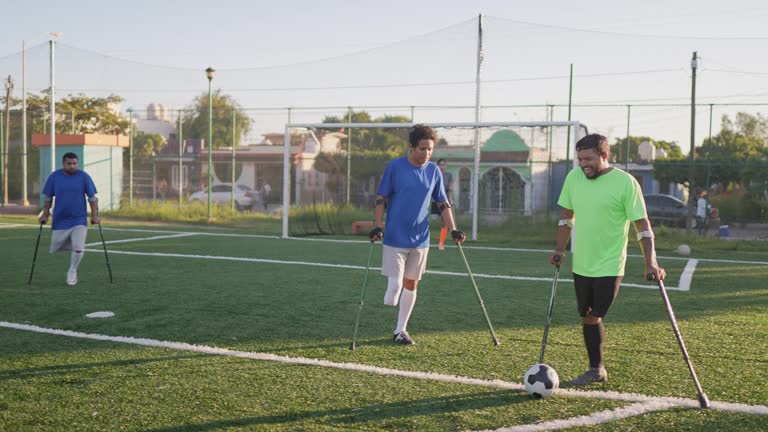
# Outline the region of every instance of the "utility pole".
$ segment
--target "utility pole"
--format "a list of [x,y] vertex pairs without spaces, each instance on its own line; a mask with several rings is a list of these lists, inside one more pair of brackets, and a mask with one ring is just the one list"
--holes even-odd
[[688,213],[686,225],[688,229],[692,229],[693,214],[694,208],[691,203],[694,203],[694,185],[695,183],[694,179],[695,173],[694,163],[695,159],[695,114],[696,92],[697,51],[696,53],[694,50],[691,62],[692,76],[691,103],[691,122],[690,145],[688,179]]
[[13,88],[13,82],[11,76],[9,75],[5,83],[6,89],[5,124],[5,130],[4,145],[2,149],[3,155],[3,174],[2,178],[3,184],[3,193],[2,202],[3,206],[8,206],[8,170],[9,148],[10,111],[11,95]]

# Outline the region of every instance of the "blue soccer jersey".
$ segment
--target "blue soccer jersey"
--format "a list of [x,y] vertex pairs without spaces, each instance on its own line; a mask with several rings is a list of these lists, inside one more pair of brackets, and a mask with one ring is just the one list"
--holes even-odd
[[52,229],[57,230],[68,229],[80,225],[87,225],[87,215],[86,196],[93,197],[98,193],[91,178],[86,172],[78,170],[74,175],[67,175],[62,168],[53,172],[48,178],[42,192],[45,195],[55,197],[53,213]]
[[392,161],[387,165],[376,194],[387,197],[386,226],[383,243],[388,246],[400,248],[424,248],[429,246],[429,211],[431,200],[438,202],[445,202],[447,198],[444,187],[442,174],[436,164],[429,162],[422,167],[413,166],[405,156]]

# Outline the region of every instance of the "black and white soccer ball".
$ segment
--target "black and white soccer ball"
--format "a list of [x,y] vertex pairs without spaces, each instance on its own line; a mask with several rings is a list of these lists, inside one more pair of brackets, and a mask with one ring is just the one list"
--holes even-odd
[[529,368],[524,377],[524,384],[528,394],[536,398],[547,398],[553,395],[559,387],[559,378],[557,373],[554,368],[546,364],[536,364]]

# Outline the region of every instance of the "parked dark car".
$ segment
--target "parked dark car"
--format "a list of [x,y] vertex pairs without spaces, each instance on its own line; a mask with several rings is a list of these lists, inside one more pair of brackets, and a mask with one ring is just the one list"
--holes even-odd
[[686,226],[688,211],[686,204],[679,199],[671,195],[659,194],[651,194],[644,196],[648,216],[653,225],[666,225],[682,227]]

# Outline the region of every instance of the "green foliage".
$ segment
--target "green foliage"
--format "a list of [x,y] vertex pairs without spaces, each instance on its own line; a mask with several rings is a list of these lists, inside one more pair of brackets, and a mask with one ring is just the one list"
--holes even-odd
[[[358,187],[367,183],[370,178],[375,178],[381,174],[386,163],[392,159],[406,154],[408,147],[408,136],[409,130],[405,128],[392,129],[388,128],[361,128],[344,131],[349,135],[351,154],[350,162],[352,183]],[[314,166],[316,170],[333,176],[325,186],[330,190],[335,190],[346,178],[347,154],[347,143],[342,143],[341,152],[327,152],[321,153],[317,156]],[[374,119],[365,111],[352,113],[351,119],[353,123],[409,123],[410,119],[403,116],[384,115]],[[323,119],[323,123],[346,123],[349,117],[340,117],[328,116]]]
[[[135,158],[142,160],[149,160],[159,153],[168,144],[163,136],[156,133],[150,133],[138,132],[133,139],[133,153]],[[127,152],[128,148],[123,150]]]
[[[663,149],[667,155],[662,159],[682,159],[683,155],[682,151],[676,143],[662,140],[658,140],[645,136],[630,136],[629,145],[630,143],[629,156],[629,162],[640,162],[638,150],[639,146],[642,142],[649,142],[657,149]],[[627,149],[626,151],[627,137],[622,138],[617,138],[615,144],[611,146],[611,154],[615,163],[624,163],[626,160]]]
[[[57,116],[56,133],[95,134],[103,134],[114,135],[127,134],[129,123],[128,119],[122,117],[112,107],[123,102],[123,98],[113,94],[106,97],[89,97],[82,93],[77,95],[69,95],[57,102],[56,107]],[[40,95],[28,95],[27,102],[30,125],[29,133],[47,133],[50,126],[47,116],[50,102],[49,96],[44,93]]]
[[[243,137],[247,135],[252,125],[252,120],[241,108],[232,96],[222,94],[220,89],[212,91],[212,97],[213,149],[232,146],[234,133],[236,146],[241,145]],[[202,139],[207,141],[209,129],[209,103],[208,93],[204,92],[198,96],[184,114],[184,119],[182,124],[184,137]],[[233,128],[233,111],[235,115],[236,132]]]
[[[696,153],[694,185],[702,186],[708,184],[718,184],[722,190],[737,189],[747,193],[739,192],[738,197],[722,197],[722,205],[716,205],[721,211],[721,217],[730,221],[753,220],[766,220],[768,216],[768,146],[768,117],[739,112],[733,120],[725,114],[721,121],[721,131],[711,138],[706,138],[701,146],[696,148]],[[654,162],[654,176],[658,181],[667,182],[687,183],[689,179],[689,159],[667,159]]]

